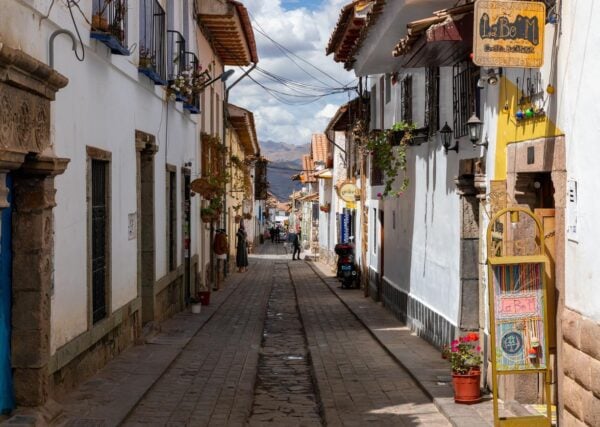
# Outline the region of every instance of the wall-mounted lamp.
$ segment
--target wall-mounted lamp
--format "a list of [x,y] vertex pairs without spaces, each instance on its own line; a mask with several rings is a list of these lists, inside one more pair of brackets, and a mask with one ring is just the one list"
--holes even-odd
[[496,70],[492,68],[488,70],[487,83],[492,86],[496,86],[498,82],[503,73],[502,68],[499,68],[497,72]]
[[449,151],[456,151],[457,154],[459,150],[459,144],[458,139],[455,143],[451,148],[452,131],[447,122],[445,124],[439,131],[442,140],[442,144],[446,154]]
[[216,81],[219,80],[222,82],[224,82],[235,73],[235,70],[231,69],[224,72],[203,85],[199,90],[203,90],[205,88],[209,86]]
[[474,112],[467,122],[467,126],[469,134],[470,141],[472,142],[474,148],[479,146],[488,147],[488,143],[487,139],[483,142],[478,142],[481,138],[483,123],[476,115]]

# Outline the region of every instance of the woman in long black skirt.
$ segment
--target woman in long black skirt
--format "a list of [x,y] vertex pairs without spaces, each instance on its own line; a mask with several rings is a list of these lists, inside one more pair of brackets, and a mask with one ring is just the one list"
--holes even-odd
[[248,262],[247,245],[247,234],[243,223],[241,223],[236,235],[237,237],[237,242],[236,263],[239,272],[247,271]]

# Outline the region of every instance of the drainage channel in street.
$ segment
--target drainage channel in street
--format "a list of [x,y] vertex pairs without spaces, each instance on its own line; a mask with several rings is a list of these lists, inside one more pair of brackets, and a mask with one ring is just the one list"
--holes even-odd
[[318,426],[322,425],[318,397],[311,373],[312,369],[303,327],[298,309],[296,296],[289,272],[287,263],[276,263],[273,273],[273,285],[268,302],[263,334],[261,353],[259,359],[252,412],[249,421],[250,425],[263,424],[267,422],[281,424],[288,423]]

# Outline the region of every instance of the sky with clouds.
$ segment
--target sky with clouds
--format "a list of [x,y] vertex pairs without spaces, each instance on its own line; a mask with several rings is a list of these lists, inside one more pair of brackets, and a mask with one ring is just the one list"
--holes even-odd
[[[356,86],[355,76],[345,71],[342,65],[333,62],[333,55],[325,56],[325,49],[338,18],[341,8],[350,0],[242,0],[250,14],[255,31],[260,68],[280,77],[305,85],[338,88],[343,85]],[[249,78],[242,80],[230,93],[230,102],[253,111],[257,128],[259,140],[267,140],[297,144],[308,143],[312,134],[322,132],[339,106],[356,96],[356,92],[347,92],[321,98],[309,104],[315,98],[304,98],[305,90],[286,87],[268,78],[255,69],[251,75],[257,82],[277,91],[294,94],[298,96],[285,96],[284,99],[296,105],[288,105],[278,100]],[[264,36],[261,31],[295,55],[290,54]],[[338,83],[309,65],[311,64],[335,78]],[[242,74],[239,68],[233,78]]]

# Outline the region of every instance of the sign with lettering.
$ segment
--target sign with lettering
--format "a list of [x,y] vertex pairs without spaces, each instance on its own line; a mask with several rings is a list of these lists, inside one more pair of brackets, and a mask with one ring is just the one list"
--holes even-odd
[[546,11],[545,4],[541,2],[497,0],[478,0],[475,4],[473,38],[473,60],[476,65],[490,67],[509,67],[538,68],[543,65],[544,35]]
[[497,371],[518,370],[545,369],[546,364],[545,353],[540,346],[544,342],[545,334],[544,325],[545,311],[543,285],[543,263],[528,263],[524,262],[516,264],[496,265],[491,268],[493,272],[496,354],[496,367]]
[[348,202],[356,202],[357,187],[354,183],[349,181],[345,181],[338,185],[338,195],[343,201]]

